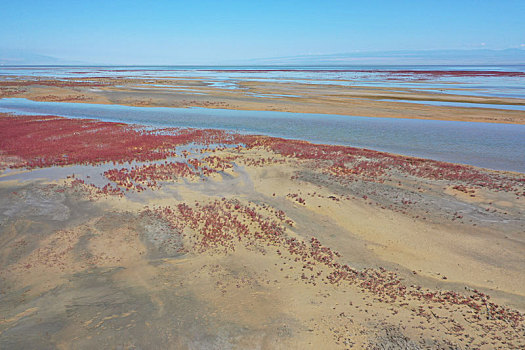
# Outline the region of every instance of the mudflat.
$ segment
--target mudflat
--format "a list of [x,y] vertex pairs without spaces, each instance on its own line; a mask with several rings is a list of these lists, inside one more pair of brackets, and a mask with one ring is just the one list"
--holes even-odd
[[[393,77],[386,75],[384,82],[374,82],[374,86],[369,86],[367,81],[346,82],[342,80],[332,83],[311,78],[291,80],[243,78],[236,78],[234,84],[229,79],[217,81],[194,72],[188,75],[139,77],[114,75],[127,73],[115,69],[100,72],[95,76],[84,77],[82,72],[58,79],[44,75],[27,76],[22,69],[19,74],[0,81],[0,97],[20,97],[38,101],[74,102],[139,106],[174,107],[195,107],[312,113],[363,116],[502,123],[525,124],[525,100],[521,97],[497,96],[479,94],[476,89],[466,88],[454,82],[439,82],[438,79],[459,72],[419,71],[397,72]],[[496,79],[501,76],[522,80],[525,73],[513,72],[475,72],[462,72],[466,77],[478,78],[494,75]],[[391,86],[393,80],[407,83]],[[231,71],[224,74],[240,74],[244,71]],[[422,86],[413,86],[411,78]]]
[[[523,174],[484,169],[343,146],[326,145],[216,130],[146,128],[136,125],[46,116],[0,115],[0,348],[188,348],[263,348],[373,348],[481,348],[524,348],[525,276],[524,242],[525,182]],[[179,102],[171,93],[148,95],[127,88],[82,86],[56,81],[54,85],[20,83],[18,90],[9,90],[12,96],[52,100],[153,105]],[[521,124],[522,111],[505,111],[501,114]],[[284,100],[277,108],[289,108],[294,102]],[[239,108],[221,95],[217,100]],[[260,103],[241,96],[246,105]],[[338,104],[322,103],[328,109]]]

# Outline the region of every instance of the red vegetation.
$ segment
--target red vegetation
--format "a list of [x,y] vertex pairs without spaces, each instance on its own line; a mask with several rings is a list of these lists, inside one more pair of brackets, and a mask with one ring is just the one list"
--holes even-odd
[[262,137],[246,143],[251,146],[266,146],[271,150],[284,156],[298,159],[314,161],[314,166],[338,177],[346,178],[356,176],[363,180],[381,182],[390,177],[393,172],[409,175],[414,177],[435,180],[444,180],[456,183],[461,183],[469,186],[484,187],[497,191],[514,192],[518,195],[522,195],[520,191],[525,183],[525,178],[519,178],[491,172],[469,166],[425,159],[409,157],[376,151],[344,146],[313,144],[305,141],[280,139],[276,138]]
[[91,120],[69,119],[46,116],[1,116],[0,121],[0,149],[9,154],[21,157],[26,162],[21,162],[15,166],[29,168],[76,164],[93,164],[110,161],[121,162],[136,160],[144,161],[154,159],[161,159],[171,154],[167,149],[167,144],[162,138],[151,133],[140,132],[127,125],[119,123],[109,123]]
[[[408,302],[417,300],[426,304],[442,305],[446,308],[453,305],[468,307],[471,311],[472,322],[487,315],[489,319],[505,321],[499,325],[504,327],[508,324],[518,328],[524,321],[523,315],[519,312],[489,302],[490,297],[476,290],[469,296],[450,291],[433,291],[413,285],[408,286],[394,273],[383,268],[358,270],[338,261],[342,257],[339,253],[321,244],[314,236],[308,241],[303,241],[288,235],[284,224],[293,224],[282,212],[273,210],[269,213],[274,217],[263,216],[257,206],[247,206],[236,200],[221,199],[204,205],[197,203],[193,206],[183,203],[174,208],[162,207],[145,210],[142,215],[155,217],[161,220],[166,220],[176,235],[185,232],[185,236],[193,236],[191,249],[198,252],[212,250],[226,253],[235,251],[236,244],[243,244],[248,248],[267,254],[269,249],[274,252],[281,258],[302,266],[302,274],[299,278],[306,283],[315,285],[321,283],[338,285],[344,283],[352,284],[375,295],[377,301],[385,303],[399,303],[404,306]],[[422,317],[428,312],[421,309],[414,311]]]
[[109,84],[106,83],[93,81],[64,80],[50,80],[37,79],[33,80],[13,81],[14,80],[6,81],[0,81],[0,86],[22,86],[22,87],[30,85],[40,85],[62,87],[77,87],[81,86],[88,87],[101,87]]
[[525,77],[525,73],[517,71],[505,71],[483,70],[358,70],[354,69],[350,70],[338,70],[328,69],[324,70],[314,69],[269,69],[247,70],[226,69],[222,70],[205,70],[203,71],[238,73],[255,73],[278,72],[295,72],[318,73],[372,73],[394,75],[405,75],[415,76],[422,75],[436,77],[450,76],[453,77]]
[[[239,145],[237,151],[241,146],[247,148],[264,147],[273,152],[290,159],[307,162],[305,164],[338,178],[349,180],[358,178],[367,181],[383,182],[391,178],[394,173],[406,176],[452,182],[452,184],[473,187],[483,187],[498,191],[514,192],[518,196],[522,196],[525,179],[505,174],[498,174],[468,166],[403,156],[359,148],[331,145],[320,145],[298,140],[289,140],[263,136],[241,135],[220,130],[180,129],[174,128],[149,130],[126,124],[92,120],[70,119],[51,116],[15,116],[3,114],[0,119],[0,150],[6,158],[18,160],[10,164],[11,168],[23,167],[30,168],[79,164],[97,164],[105,162],[121,163],[135,161],[148,161],[161,160],[174,155],[176,147],[192,143],[208,145],[215,144]],[[188,159],[188,163],[205,175],[231,168],[234,157],[209,156],[200,161],[196,159]],[[254,159],[248,158],[244,160],[246,165],[259,166],[282,163],[286,160],[271,157]],[[150,174],[149,179],[166,179],[170,170],[165,166],[157,168],[153,166],[140,171]],[[132,177],[141,175],[137,174],[121,175]],[[182,153],[187,157],[188,153]]]
[[466,194],[471,194],[469,195],[474,196],[475,190],[463,185],[456,185],[452,188],[458,191],[462,192]]
[[174,155],[174,147],[194,142],[205,144],[210,144],[219,141],[226,143],[232,142],[232,136],[225,131],[215,130],[180,129],[144,130],[134,126],[119,123],[80,119],[70,119],[52,116],[15,116],[2,114],[0,118],[0,150],[8,155],[20,157],[22,161],[11,166],[31,168],[79,164],[96,164],[106,162],[121,163],[135,161],[143,161],[160,160]]
[[[74,192],[81,193],[87,196],[90,200],[94,200],[94,198],[101,196],[107,196],[111,195],[118,196],[123,196],[123,193],[121,189],[117,187],[113,187],[113,185],[109,183],[100,188],[96,186],[91,184],[86,184],[85,180],[79,179],[74,179],[70,184],[70,188],[74,190]],[[74,178],[74,175],[70,177]]]
[[167,162],[163,164],[154,164],[141,166],[137,166],[130,168],[112,169],[104,172],[104,176],[126,190],[133,189],[139,192],[143,191],[145,187],[154,188],[160,187],[158,181],[174,180],[178,177],[190,177],[197,174],[185,163],[177,162]]
[[297,194],[296,193],[290,194],[291,193],[287,194],[287,197],[291,198],[297,202],[301,204],[306,205],[306,201]]
[[216,156],[208,156],[203,159],[203,161],[207,163],[209,167],[210,167],[215,171],[224,171],[228,169],[233,169],[233,164],[229,161],[233,160],[233,157],[223,158]]
[[227,201],[223,199],[204,205],[195,204],[195,209],[184,203],[180,204],[174,210],[170,207],[159,208],[144,211],[144,215],[154,215],[161,219],[168,219],[172,227],[177,229],[177,232],[182,232],[187,228],[199,233],[192,248],[200,252],[213,248],[226,248],[226,252],[235,250],[235,242],[243,239],[248,239],[252,245],[257,241],[272,242],[276,244],[280,242],[280,238],[284,232],[284,228],[278,222],[284,222],[292,224],[284,215],[283,211],[273,211],[277,220],[266,218],[257,212],[255,208],[246,206],[235,200]]

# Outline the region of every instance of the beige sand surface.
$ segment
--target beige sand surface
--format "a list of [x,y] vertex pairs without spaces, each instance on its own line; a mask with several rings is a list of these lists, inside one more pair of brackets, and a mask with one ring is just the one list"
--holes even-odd
[[[190,178],[164,182],[162,188],[117,196],[90,196],[84,185],[73,185],[72,179],[15,181],[4,175],[0,183],[0,348],[51,348],[74,349],[107,348],[239,349],[450,348],[519,348],[525,346],[523,320],[495,320],[488,302],[479,312],[465,304],[414,297],[418,292],[443,293],[450,291],[468,297],[479,292],[491,295],[490,302],[507,307],[510,312],[525,312],[525,252],[524,229],[525,198],[510,193],[478,188],[474,198],[443,181],[396,176],[382,183],[360,179],[346,183],[324,173],[315,162],[284,157],[262,147],[216,151],[214,156],[233,159],[235,167],[202,179]],[[336,261],[364,273],[360,278],[331,282],[330,275],[336,267],[317,259],[315,254],[299,255],[290,252],[287,238],[309,245],[313,236],[337,254]],[[246,225],[246,233],[238,239],[220,239],[216,246],[202,246],[207,222],[229,222],[228,212]],[[159,211],[145,212],[146,206],[175,208],[183,202],[201,217],[194,221],[175,215],[164,215]],[[284,231],[280,239],[258,234],[271,233],[242,209],[251,207],[264,221],[273,222]],[[398,294],[397,283],[411,293],[390,298],[383,290]],[[406,198],[417,200],[416,204],[402,204]],[[263,165],[257,161],[270,157],[274,160]],[[208,215],[204,207],[211,204],[215,209]],[[462,219],[453,219],[459,210]]]
[[[138,106],[195,107],[295,112],[308,113],[319,113],[373,117],[384,117],[483,122],[525,124],[525,111],[497,109],[497,104],[525,105],[525,99],[513,98],[483,97],[471,95],[461,89],[451,88],[448,93],[443,93],[436,89],[429,91],[425,89],[392,87],[342,86],[307,82],[301,83],[240,80],[237,89],[228,89],[207,85],[207,79],[190,78],[165,79],[161,78],[143,79],[106,77],[92,78],[71,78],[58,81],[44,78],[34,79],[21,77],[16,80],[0,81],[0,97],[20,97],[38,101],[76,102]],[[466,102],[495,105],[493,108],[472,108],[424,105],[406,102],[405,100],[424,101]],[[454,94],[455,90],[462,94]]]

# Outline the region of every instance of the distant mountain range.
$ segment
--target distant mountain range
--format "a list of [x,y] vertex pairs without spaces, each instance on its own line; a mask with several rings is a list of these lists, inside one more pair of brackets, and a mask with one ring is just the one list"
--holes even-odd
[[521,49],[507,49],[501,50],[475,49],[473,50],[430,50],[363,52],[357,52],[338,54],[302,55],[285,57],[263,58],[239,61],[234,64],[265,65],[340,65],[479,65],[512,65],[525,64],[525,50]]
[[[464,50],[412,50],[365,52],[357,52],[333,54],[299,55],[295,56],[249,59],[231,60],[220,64],[227,65],[267,65],[290,66],[320,66],[324,65],[331,66],[356,65],[516,65],[525,64],[525,49],[514,48],[501,50],[480,49]],[[0,48],[0,65],[95,65],[100,63],[67,60],[59,58],[22,51],[5,50]],[[152,56],[150,65],[155,65],[155,57]],[[174,57],[174,64],[178,61]],[[217,62],[210,62],[210,64],[217,64]],[[116,64],[123,64],[118,62]]]
[[66,60],[60,58],[16,50],[6,50],[0,48],[0,65],[67,65],[86,64],[86,62]]

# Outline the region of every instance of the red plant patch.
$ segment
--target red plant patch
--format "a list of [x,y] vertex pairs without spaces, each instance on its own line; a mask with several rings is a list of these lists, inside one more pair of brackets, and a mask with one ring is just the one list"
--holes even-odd
[[80,164],[97,164],[105,162],[121,163],[134,161],[142,161],[161,160],[173,155],[175,147],[193,142],[202,144],[223,143],[234,143],[234,137],[225,131],[217,130],[179,129],[174,128],[157,130],[145,130],[128,124],[82,119],[70,119],[52,116],[17,116],[0,114],[0,150],[11,156],[17,156],[24,160],[10,166],[31,168]]
[[[525,179],[505,174],[491,172],[464,165],[407,157],[376,151],[345,146],[313,144],[305,141],[250,135],[241,135],[220,130],[170,128],[149,130],[126,124],[82,119],[70,119],[51,116],[16,116],[0,114],[0,150],[4,157],[16,157],[14,162],[8,165],[12,168],[21,167],[31,168],[78,164],[97,164],[105,162],[121,163],[135,161],[143,162],[164,159],[175,154],[175,147],[192,143],[207,145],[217,144],[242,145],[247,148],[265,147],[270,151],[295,160],[304,161],[327,174],[347,179],[359,178],[368,181],[382,182],[394,173],[433,180],[444,180],[456,185],[462,185],[472,187],[483,187],[497,191],[514,192],[518,197],[524,194],[523,187]],[[200,167],[204,175],[231,168],[230,158],[208,157],[202,160],[210,167],[203,167],[200,160],[190,158],[187,162],[196,168]],[[246,165],[260,166],[282,163],[282,159],[269,157],[245,161]]]
[[109,180],[115,182],[118,186],[127,189],[125,190],[133,189],[139,192],[144,190],[145,187],[154,188],[160,187],[158,181],[174,180],[180,177],[189,177],[197,174],[185,163],[177,162],[167,162],[163,164],[154,164],[141,166],[137,166],[130,168],[112,169],[104,172],[104,176]]
[[[350,284],[373,294],[378,302],[390,303],[423,302],[427,305],[468,307],[471,311],[468,321],[475,322],[486,312],[493,321],[492,325],[496,328],[508,326],[518,328],[523,324],[524,317],[520,312],[489,302],[490,296],[476,290],[468,296],[451,291],[434,291],[414,285],[405,285],[396,273],[382,268],[357,270],[346,264],[340,262],[341,254],[323,245],[315,236],[307,241],[288,236],[284,224],[293,224],[285,217],[283,212],[273,210],[271,216],[265,216],[260,213],[261,207],[243,205],[240,201],[223,198],[206,204],[197,203],[192,206],[182,203],[173,208],[168,206],[145,210],[141,215],[152,216],[167,221],[170,227],[177,233],[193,231],[192,250],[202,252],[210,250],[227,253],[235,251],[236,244],[243,244],[248,248],[255,249],[266,255],[268,250],[274,251],[282,259],[302,265],[302,274],[300,278],[306,283],[312,284],[321,283],[338,285]],[[427,312],[421,309],[414,312],[423,317]]]

